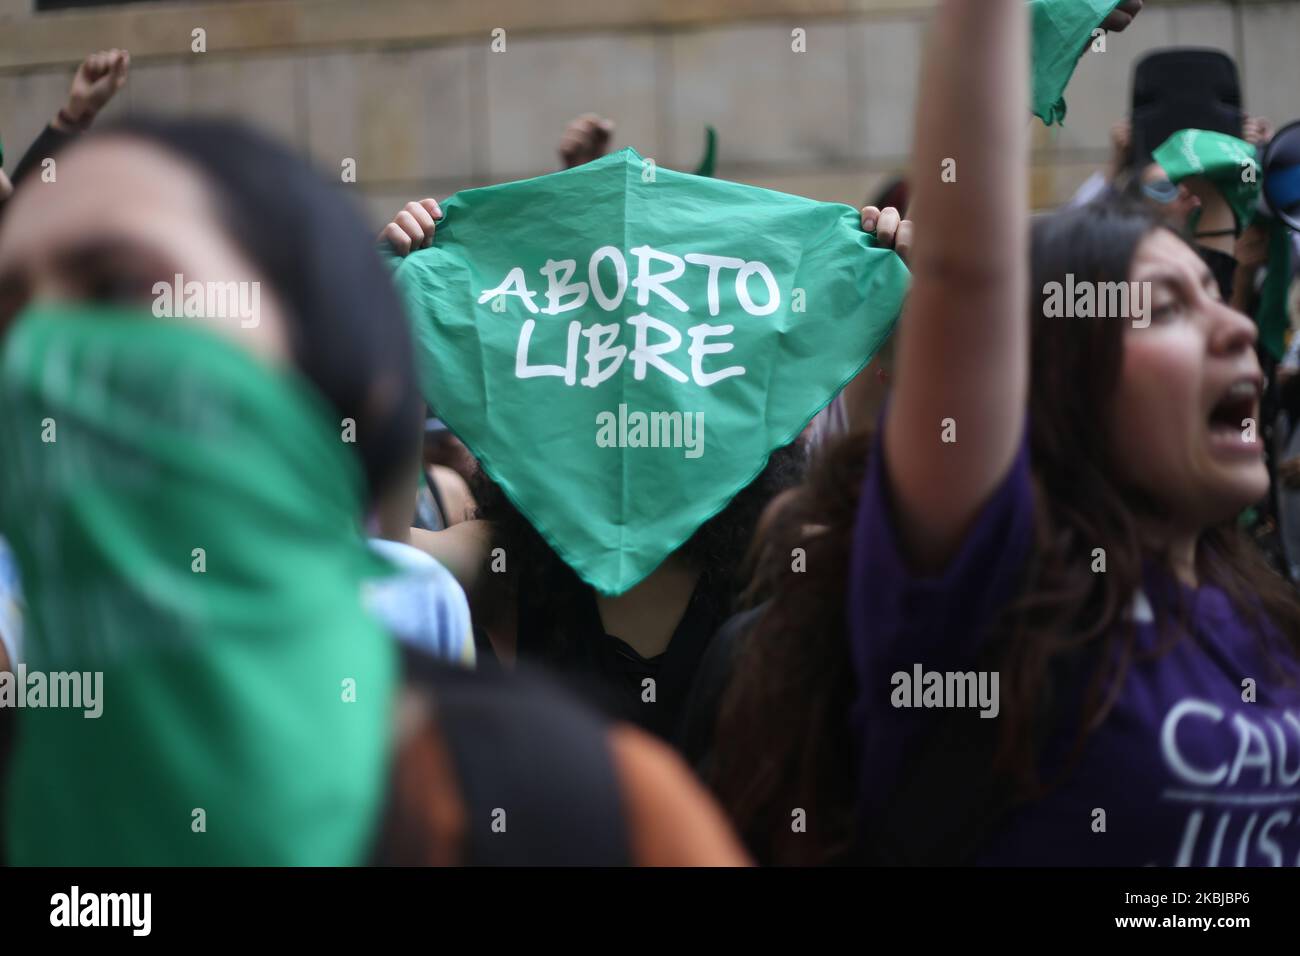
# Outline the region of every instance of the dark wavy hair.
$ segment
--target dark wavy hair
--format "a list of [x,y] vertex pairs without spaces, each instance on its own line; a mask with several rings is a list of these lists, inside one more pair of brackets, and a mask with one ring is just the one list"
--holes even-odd
[[[1043,217],[1033,227],[1030,308],[1032,328],[1028,427],[1035,495],[1035,538],[1019,594],[995,623],[988,643],[1001,676],[1001,713],[992,769],[1012,802],[1038,797],[1070,770],[1089,732],[1108,715],[1137,656],[1135,625],[1124,614],[1143,583],[1143,567],[1164,557],[1142,547],[1136,525],[1137,515],[1156,512],[1156,505],[1122,484],[1113,462],[1109,432],[1123,351],[1123,323],[1108,319],[1056,321],[1043,318],[1044,289],[1072,272],[1078,281],[1127,281],[1138,245],[1162,225],[1145,210],[1118,200]],[[771,599],[735,657],[736,670],[720,709],[709,781],[752,851],[762,862],[817,863],[836,861],[860,838],[854,811],[856,757],[848,717],[855,690],[845,619],[848,581],[844,573],[790,574],[790,549],[804,547],[808,568],[846,569],[871,437],[859,433],[828,447],[775,522],[750,592]],[[1300,600],[1232,520],[1204,531],[1197,556],[1200,579],[1223,589],[1241,614],[1254,625],[1267,657],[1300,656]],[[1036,765],[1042,713],[1057,665],[1068,659],[1107,663],[1089,668],[1071,759],[1053,780],[1043,780]],[[1162,654],[1176,641],[1191,611],[1156,607]],[[807,809],[807,833],[791,835],[789,812],[793,806]],[[1105,548],[1107,574],[1091,572],[1092,548]]]

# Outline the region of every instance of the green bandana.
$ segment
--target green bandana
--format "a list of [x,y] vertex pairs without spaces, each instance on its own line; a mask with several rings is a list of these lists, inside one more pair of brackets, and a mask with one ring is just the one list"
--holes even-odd
[[363,862],[373,837],[386,784],[390,714],[397,679],[393,643],[361,608],[361,582],[372,561],[357,528],[363,495],[360,469],[322,400],[296,377],[269,369],[228,341],[192,326],[111,310],[69,307],[31,310],[8,333],[0,363],[0,526],[18,557],[30,613],[25,658],[27,672],[102,672],[102,716],[88,720],[80,709],[36,708],[21,712],[5,824],[11,863],[56,865],[213,864],[325,865]]
[[715,128],[711,125],[706,127],[706,146],[704,155],[694,172],[696,176],[711,177],[715,175],[717,142],[717,134]]
[[1287,309],[1287,298],[1291,281],[1291,233],[1284,223],[1275,219],[1269,227],[1269,255],[1265,280],[1260,292],[1260,299],[1255,319],[1259,329],[1260,341],[1274,358],[1280,360],[1286,351],[1287,335],[1290,325]]
[[1066,114],[1066,106],[1063,96],[1085,47],[1091,42],[1093,33],[1118,5],[1121,0],[1029,0],[1031,23],[1032,57],[1032,110],[1046,125],[1061,124]]
[[522,513],[581,577],[604,593],[622,593],[644,578],[762,470],[772,450],[794,439],[813,415],[861,369],[885,340],[899,311],[908,277],[901,260],[862,231],[855,209],[667,170],[627,149],[583,166],[531,180],[465,191],[445,202],[433,245],[398,262],[395,269],[413,319],[422,380],[429,403],[469,447]]
[[1230,135],[1212,131],[1185,129],[1174,134],[1153,152],[1153,158],[1164,170],[1172,182],[1179,183],[1185,179],[1197,176],[1205,178],[1215,186],[1233,211],[1239,234],[1253,219],[1261,187],[1256,149],[1253,145]]

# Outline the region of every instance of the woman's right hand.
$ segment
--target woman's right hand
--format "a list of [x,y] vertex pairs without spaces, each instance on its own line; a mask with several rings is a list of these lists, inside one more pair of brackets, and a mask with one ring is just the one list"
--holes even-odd
[[614,129],[613,122],[594,113],[586,113],[570,121],[565,129],[557,151],[565,169],[573,168],[604,156],[608,152]]
[[1101,28],[1110,32],[1121,32],[1128,27],[1142,10],[1144,5],[1144,0],[1123,0],[1106,18],[1101,25]]
[[860,211],[861,227],[863,231],[873,234],[881,248],[892,249],[906,264],[910,253],[912,242],[913,225],[911,221],[903,218],[897,208],[890,206],[882,210],[873,206],[864,206]]
[[419,201],[408,202],[383,229],[379,235],[379,240],[388,242],[398,256],[404,256],[415,250],[425,248],[432,244],[436,228],[436,220],[441,219],[443,214],[437,202],[430,197]]

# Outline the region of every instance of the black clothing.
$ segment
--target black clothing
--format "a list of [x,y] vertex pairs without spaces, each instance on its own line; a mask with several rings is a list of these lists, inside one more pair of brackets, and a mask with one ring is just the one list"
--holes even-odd
[[673,743],[695,674],[714,634],[725,619],[730,605],[730,591],[712,574],[702,573],[666,650],[653,658],[644,658],[627,643],[604,630],[593,589],[583,585],[572,590],[566,603],[536,600],[521,587],[518,602],[518,660],[539,662],[563,676],[573,688],[613,718],[627,720],[669,742]]
[[11,179],[16,188],[22,179],[28,174],[39,170],[44,159],[52,157],[78,134],[72,133],[63,133],[47,125],[29,147],[15,167]]
[[[435,730],[454,766],[455,784],[465,809],[459,863],[465,865],[540,865],[623,866],[631,864],[630,840],[605,724],[537,676],[496,671],[484,674],[444,663],[416,649],[402,648],[405,686],[416,689],[429,702]],[[396,796],[419,786],[419,778],[403,780],[400,775],[412,768],[397,766],[393,771],[388,809],[372,860],[376,865],[419,864],[425,830],[417,808],[413,813]]]

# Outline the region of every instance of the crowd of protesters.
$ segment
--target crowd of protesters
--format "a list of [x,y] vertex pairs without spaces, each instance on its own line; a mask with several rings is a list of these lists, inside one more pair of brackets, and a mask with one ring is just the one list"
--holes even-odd
[[[1225,56],[1225,95],[1208,88],[1156,142],[1139,107],[1114,127],[1115,160],[1059,211],[1029,212],[1030,19],[1024,0],[942,1],[935,10],[920,74],[912,166],[860,212],[861,228],[905,261],[912,279],[894,339],[739,492],[637,585],[613,595],[590,586],[421,397],[409,324],[392,265],[436,243],[443,210],[433,198],[409,201],[376,238],[343,197],[290,151],[233,121],[132,118],[91,129],[96,115],[128,79],[129,54],[111,49],[82,63],[66,104],[0,185],[0,668],[104,673],[102,715],[0,705],[0,857],[10,864],[687,864],[1300,865],[1300,284],[1300,246],[1273,202],[1210,174],[1185,175],[1164,147],[1188,132],[1227,137],[1257,161],[1278,156],[1294,207],[1299,146],[1232,98],[1235,69]],[[148,316],[157,279],[241,276],[262,288],[257,327]],[[1149,288],[1141,315],[1059,317],[1047,300],[1074,281]],[[611,120],[584,113],[563,132],[558,154],[567,169],[600,159],[616,139]],[[926,703],[930,674],[994,677],[985,710]],[[1143,3],[1109,4],[1102,28],[1123,32]],[[337,421],[354,423],[355,439],[339,442]],[[1158,69],[1134,80],[1160,91]]]

